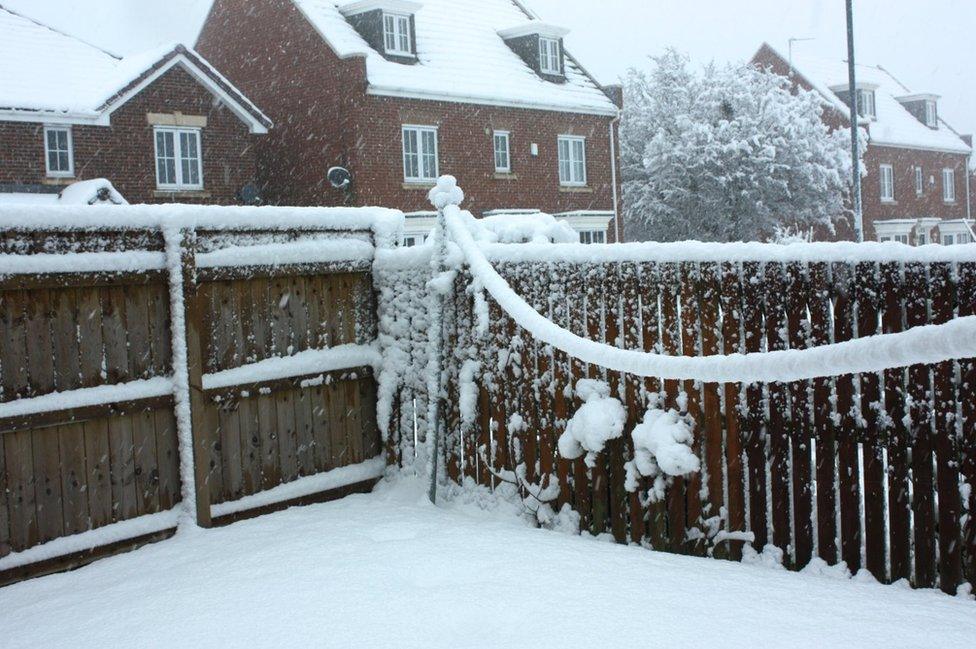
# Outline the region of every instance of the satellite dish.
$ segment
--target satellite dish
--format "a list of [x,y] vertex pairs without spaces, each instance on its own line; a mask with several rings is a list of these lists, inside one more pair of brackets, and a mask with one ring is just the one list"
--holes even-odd
[[246,205],[259,205],[262,201],[260,195],[260,191],[255,182],[249,182],[239,190],[238,197],[241,202]]
[[348,189],[352,182],[352,175],[346,168],[337,166],[329,169],[328,174],[328,179],[332,186],[337,189]]

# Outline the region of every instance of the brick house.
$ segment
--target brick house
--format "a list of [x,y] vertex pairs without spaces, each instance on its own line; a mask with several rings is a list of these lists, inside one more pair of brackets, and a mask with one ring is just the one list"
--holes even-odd
[[[918,245],[929,243],[966,243],[971,241],[969,224],[972,216],[971,184],[967,181],[970,156],[972,152],[971,143],[951,128],[939,115],[937,95],[913,93],[883,67],[858,64],[857,68],[859,125],[867,131],[869,143],[862,160],[867,172],[861,181],[865,240],[896,241]],[[846,61],[818,59],[794,56],[792,62],[765,43],[753,58],[753,63],[794,80],[799,87],[820,92],[826,103],[824,120],[833,127],[847,128],[850,122],[848,70]],[[843,228],[837,233],[843,238],[853,238],[853,229]]]
[[[439,173],[456,175],[467,196],[465,206],[478,216],[540,211],[569,222],[589,242],[616,238],[619,191],[616,152],[618,105],[610,98],[615,90],[601,87],[562,46],[566,30],[539,20],[515,0],[368,0],[333,2],[318,0],[215,0],[195,47],[268,112],[277,126],[260,146],[259,169],[270,202],[298,205],[385,205],[407,211],[408,244],[426,236],[434,220],[425,194]],[[348,169],[352,182],[336,187],[328,180],[331,167]]]
[[129,203],[180,202],[236,204],[240,190],[257,179],[256,143],[267,134],[271,121],[197,53],[178,44],[123,59],[6,9],[0,6],[0,135],[0,203],[57,203],[60,190],[77,181],[107,178]]

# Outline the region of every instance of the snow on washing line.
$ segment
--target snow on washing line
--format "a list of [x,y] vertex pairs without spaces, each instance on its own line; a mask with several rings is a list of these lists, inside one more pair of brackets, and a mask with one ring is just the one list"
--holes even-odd
[[[538,339],[586,363],[638,376],[722,383],[787,382],[856,373],[872,372],[918,364],[929,364],[976,356],[976,316],[958,318],[946,324],[917,327],[901,333],[880,335],[807,349],[700,357],[668,356],[618,348],[586,339],[558,326],[541,315],[511,289],[494,268],[466,225],[460,207],[452,204],[445,207],[446,223],[452,238],[460,248],[472,274],[517,324]],[[575,248],[570,246],[545,246],[547,262],[577,256],[579,261],[593,261],[592,251],[562,252]],[[527,245],[522,253],[512,251],[508,260],[528,260],[533,247]],[[693,259],[696,250],[708,250],[715,244],[688,244],[687,248]],[[634,250],[653,254],[658,244],[635,244]],[[610,248],[597,248],[596,254],[606,254],[609,261],[621,261],[620,257],[609,252]],[[757,244],[742,244],[744,250],[774,250]],[[866,254],[886,247],[865,247]],[[848,248],[850,256],[857,257],[856,248]],[[961,253],[968,260],[972,260],[973,252]],[[907,246],[904,251],[906,259],[912,260]],[[672,255],[681,248],[671,245]],[[946,255],[940,254],[938,260],[945,261]],[[918,254],[934,254],[922,249]],[[710,254],[717,255],[717,247]]]

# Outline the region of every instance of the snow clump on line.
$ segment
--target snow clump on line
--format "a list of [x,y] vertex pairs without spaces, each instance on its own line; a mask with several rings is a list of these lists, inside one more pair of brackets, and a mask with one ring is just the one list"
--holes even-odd
[[626,419],[625,409],[618,399],[610,397],[610,388],[607,382],[585,379],[578,382],[576,386],[577,396],[584,402],[569,421],[564,432],[557,441],[560,455],[567,459],[573,460],[585,455],[586,466],[593,467],[595,463],[595,456],[603,450],[607,441],[621,437]]
[[640,477],[654,478],[654,484],[648,493],[653,502],[664,496],[665,481],[669,477],[681,476],[700,471],[700,461],[691,448],[693,440],[692,429],[686,418],[681,416],[674,410],[653,409],[647,411],[641,424],[635,427],[631,435],[634,443],[634,460],[626,464],[627,475],[626,489],[631,492],[638,490]]

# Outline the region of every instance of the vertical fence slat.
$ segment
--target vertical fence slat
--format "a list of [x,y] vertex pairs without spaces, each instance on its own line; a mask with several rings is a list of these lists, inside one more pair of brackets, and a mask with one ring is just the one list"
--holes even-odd
[[[745,532],[747,528],[745,494],[745,479],[743,459],[744,450],[742,436],[742,407],[743,385],[726,382],[724,386],[725,456],[728,494],[727,498],[728,516],[726,529],[731,532]],[[722,353],[727,354],[743,353],[741,329],[742,325],[742,292],[740,282],[740,269],[738,264],[725,262],[721,266],[720,306],[722,311]],[[742,542],[729,541],[729,559],[736,561],[742,558]]]
[[[862,453],[863,460],[865,552],[866,568],[878,581],[885,581],[887,576],[885,517],[884,468],[883,443],[879,418],[881,407],[881,392],[880,375],[876,373],[862,373],[860,377],[860,415],[863,428]],[[880,301],[878,271],[875,263],[861,263],[856,266],[858,338],[876,336],[879,332],[879,305]]]
[[[812,412],[810,400],[811,381],[799,381],[788,384],[792,414],[791,455],[792,477],[792,497],[795,567],[801,568],[808,564],[813,556],[813,500],[811,466],[812,422]],[[808,304],[809,286],[807,270],[801,263],[791,263],[786,266],[787,292],[787,326],[790,349],[805,349],[808,345]]]
[[[640,328],[641,344],[644,351],[652,353],[664,353],[660,329],[662,322],[660,314],[661,280],[657,265],[653,263],[641,263],[639,267]],[[664,550],[668,549],[667,520],[667,498],[659,498],[656,493],[653,499],[648,497],[647,527],[648,541],[654,550]],[[647,406],[668,407],[662,396],[662,382],[656,377],[646,377],[643,382],[644,400]],[[639,418],[644,413],[638,413]]]
[[[960,379],[957,391],[962,421],[960,428],[961,433],[960,446],[963,451],[960,463],[961,472],[965,479],[968,495],[966,523],[962,533],[964,579],[971,584],[976,584],[976,399],[972,398],[976,391],[976,359],[965,359],[960,362]],[[960,263],[957,269],[959,280],[958,289],[959,317],[976,315],[976,263]]]
[[[836,417],[840,423],[837,429],[839,502],[840,507],[841,557],[851,571],[856,572],[860,569],[861,549],[860,476],[858,457],[858,444],[854,414],[854,376],[844,375],[836,378]],[[832,268],[834,295],[834,342],[844,342],[853,339],[854,305],[852,292],[852,269],[847,264],[835,263]]]
[[[608,484],[610,527],[615,540],[619,543],[626,542],[630,515],[630,502],[624,486],[626,481],[625,463],[632,453],[628,449],[628,443],[625,437],[629,437],[630,428],[625,427],[622,437],[608,442],[606,449],[608,469]],[[623,346],[623,332],[626,326],[621,323],[623,288],[620,264],[605,264],[603,272],[604,338],[607,345],[618,347]],[[625,390],[626,377],[619,372],[608,371],[607,376],[612,395],[627,404]]]
[[[708,495],[707,500],[702,503],[702,515],[707,533],[712,536],[725,527],[723,516],[727,516],[725,505],[724,440],[722,409],[719,383],[704,383],[701,388],[704,431],[703,452],[705,461],[702,466],[706,472],[705,483]],[[701,298],[698,305],[701,331],[701,354],[705,356],[720,354],[721,331],[720,310],[720,270],[717,265],[702,263],[700,267]],[[724,543],[713,546],[712,552],[716,558],[727,558],[729,549]]]
[[[932,426],[931,389],[931,367],[923,365],[914,365],[908,369],[912,443],[911,454],[912,496],[915,565],[914,584],[919,587],[934,587],[936,583],[936,532],[934,490],[934,452]],[[928,324],[929,317],[927,268],[924,264],[910,263],[906,265],[906,318],[908,327],[912,328]]]
[[[789,550],[793,548],[790,493],[791,476],[790,457],[791,437],[790,433],[791,425],[787,385],[770,382],[767,386],[769,415],[767,428],[770,462],[770,496],[772,515],[773,544],[784,552],[784,560],[792,566],[792,560]],[[786,285],[783,265],[778,263],[767,263],[764,268],[765,290],[765,320],[766,350],[775,351],[786,349],[788,343],[785,305]]]
[[[620,265],[620,273],[622,304],[621,324],[622,328],[622,347],[629,350],[641,350],[643,342],[640,325],[641,311],[639,285],[639,267],[633,263],[626,263]],[[631,433],[644,414],[644,405],[641,393],[642,382],[638,377],[631,375],[624,375],[624,401],[628,417],[625,429],[625,437],[624,452],[627,459],[634,457],[633,439]],[[625,494],[628,514],[629,542],[640,543],[646,536],[645,512],[641,502],[640,491],[645,487],[642,483],[636,491]]]
[[[679,269],[677,264],[668,263],[660,266],[660,282],[662,334],[662,354],[676,356],[681,354],[681,324],[678,303],[680,291],[679,280]],[[673,477],[666,492],[668,531],[668,547],[671,552],[680,553],[685,552],[686,522],[685,493],[687,487],[684,477]],[[665,406],[669,409],[685,410],[679,406],[680,381],[669,379],[664,381]]]
[[[813,421],[815,438],[816,458],[815,475],[817,487],[817,538],[818,556],[830,565],[838,563],[836,514],[837,510],[837,495],[835,485],[836,442],[831,403],[831,379],[819,378],[813,380]],[[829,270],[825,263],[812,263],[808,269],[808,289],[810,293],[808,304],[810,315],[810,344],[815,347],[829,344],[832,339]]]
[[[758,383],[751,383],[745,387],[746,397],[746,411],[743,420],[743,438],[748,464],[749,529],[754,535],[754,548],[761,551],[769,542],[767,512],[766,450],[762,424],[764,417],[762,386]],[[744,351],[749,354],[761,352],[763,339],[763,292],[761,287],[762,271],[758,263],[748,262],[743,264],[742,274]]]
[[[571,400],[566,394],[565,388],[571,384],[572,371],[569,356],[561,350],[552,349],[552,375],[551,390],[553,401],[554,425],[551,436],[553,447],[556,454],[556,469],[560,487],[558,503],[560,507],[573,502],[573,486],[571,482],[572,462],[559,456],[556,442],[564,430],[568,419]],[[548,284],[548,291],[551,297],[553,322],[562,328],[569,328],[572,319],[569,309],[564,288],[571,288],[570,279],[571,270],[567,264],[557,264]]]
[[[597,457],[594,465],[590,471],[591,483],[591,532],[596,535],[607,531],[609,518],[609,483],[610,477],[608,469],[609,459],[609,448]],[[586,292],[586,312],[587,338],[594,341],[604,341],[605,321],[603,313],[606,306],[606,293],[604,289],[604,282],[607,269],[601,265],[592,265],[587,273]],[[607,378],[605,369],[591,363],[587,369],[589,379],[602,379]]]
[[[908,452],[909,436],[905,420],[906,413],[905,368],[893,368],[884,371],[885,426],[885,436],[887,440],[888,492],[889,577],[891,581],[911,578],[911,513]],[[901,264],[890,262],[881,265],[881,283],[884,300],[882,323],[883,334],[903,332],[905,320],[904,305],[904,282]]]
[[[701,294],[700,273],[697,263],[681,263],[680,268],[680,312],[682,353],[686,356],[701,356],[701,331],[700,312]],[[703,483],[701,471],[690,475],[686,480],[685,500],[686,504],[686,527],[690,533],[688,549],[690,554],[704,556],[706,549],[701,492]],[[701,383],[695,380],[685,380],[683,384],[686,412],[697,424],[692,448],[697,457],[702,458],[703,438],[707,435],[702,406]]]
[[[962,582],[961,532],[960,525],[962,510],[959,486],[959,461],[957,431],[957,405],[953,388],[955,362],[944,362],[933,366],[933,410],[936,462],[936,482],[938,506],[938,571],[940,587],[945,593],[955,595],[957,586]],[[929,266],[929,295],[932,324],[944,324],[954,318],[956,299],[950,265],[945,263],[936,263]]]

